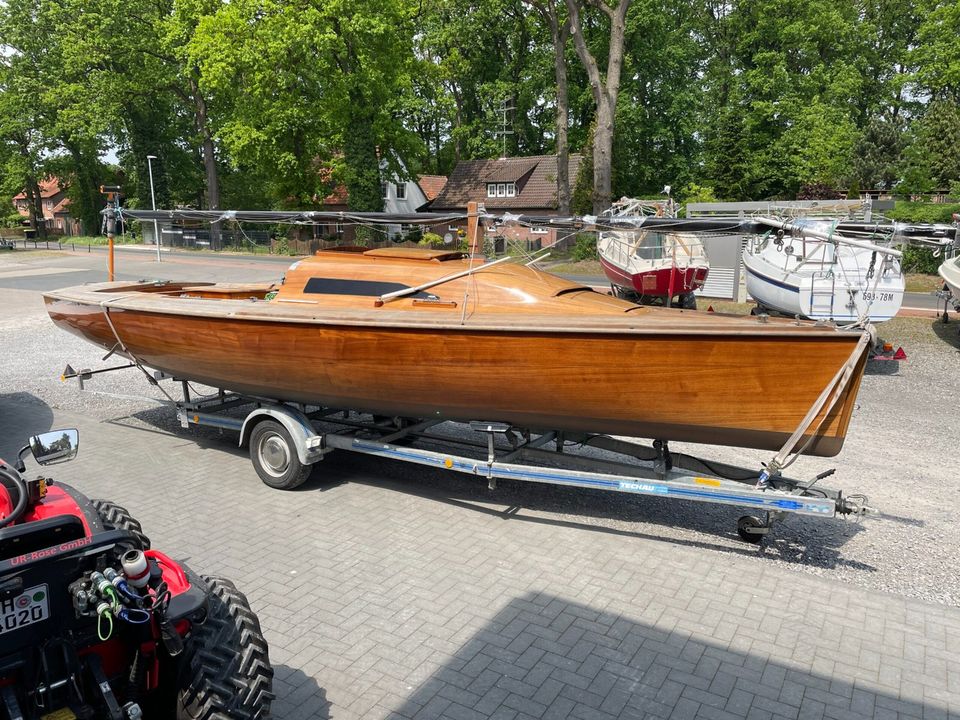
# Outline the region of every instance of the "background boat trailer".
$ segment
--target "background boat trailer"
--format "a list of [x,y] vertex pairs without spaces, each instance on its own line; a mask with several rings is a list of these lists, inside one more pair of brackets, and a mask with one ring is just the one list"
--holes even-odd
[[[775,475],[764,488],[758,486],[759,472],[670,451],[665,440],[647,445],[598,434],[545,431],[532,432],[499,422],[456,423],[445,420],[378,416],[344,410],[294,404],[222,391],[192,398],[188,382],[180,380],[184,400],[174,402],[182,427],[193,425],[239,431],[239,445],[248,444],[253,467],[268,486],[289,490],[305,482],[315,464],[337,449],[485,477],[491,490],[500,479],[578,487],[750,508],[755,514],[741,516],[736,527],[741,539],[759,544],[776,522],[789,514],[828,518],[838,515],[860,516],[873,513],[864,495],[848,495],[816,484],[835,471],[830,470],[804,482]],[[584,453],[591,447],[621,456],[625,461],[609,460]],[[468,428],[486,438],[470,439]],[[157,380],[170,378],[158,372]]]

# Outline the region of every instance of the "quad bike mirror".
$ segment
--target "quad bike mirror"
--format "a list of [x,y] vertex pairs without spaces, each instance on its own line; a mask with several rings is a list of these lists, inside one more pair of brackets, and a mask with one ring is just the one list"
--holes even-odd
[[42,465],[55,464],[73,459],[78,451],[79,435],[77,429],[61,429],[33,436],[29,440],[29,447],[36,461]]

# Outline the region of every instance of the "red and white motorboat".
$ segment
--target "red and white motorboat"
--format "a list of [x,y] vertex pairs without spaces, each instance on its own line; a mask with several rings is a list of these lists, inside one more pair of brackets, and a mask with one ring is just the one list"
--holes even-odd
[[[635,230],[618,229],[599,233],[597,247],[601,264],[615,295],[646,304],[658,302],[666,306],[696,307],[694,291],[703,287],[709,270],[709,263],[700,240],[694,233],[672,232],[663,229]],[[670,216],[674,208],[672,199],[664,202],[622,199],[611,207],[611,217]]]

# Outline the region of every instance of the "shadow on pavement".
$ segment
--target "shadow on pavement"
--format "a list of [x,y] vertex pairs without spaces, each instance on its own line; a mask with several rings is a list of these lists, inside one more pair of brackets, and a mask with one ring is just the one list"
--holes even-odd
[[[862,524],[839,518],[808,518],[793,516],[776,525],[760,547],[741,541],[736,534],[737,517],[748,513],[748,509],[594,490],[499,480],[495,490],[487,490],[486,479],[373,458],[336,453],[317,465],[304,489],[317,489],[331,481],[373,484],[507,520],[570,527],[594,532],[664,541],[684,546],[746,556],[768,555],[784,562],[846,568],[857,571],[874,572],[875,566],[842,557],[841,548],[853,535],[862,531]],[[735,541],[732,545],[675,537],[676,526]],[[659,526],[657,531],[596,525],[591,518]],[[582,516],[583,520],[522,514],[522,510]]]
[[960,350],[960,314],[952,313],[948,324],[944,324],[941,319],[934,320],[931,324],[931,328],[938,338],[948,345],[956,349]]
[[330,710],[331,705],[326,696],[326,692],[317,682],[315,678],[308,676],[301,670],[282,665],[274,665],[273,690],[276,698],[272,705],[270,717],[276,720],[325,720],[331,717]]
[[900,369],[900,361],[896,360],[868,360],[865,367],[865,374],[873,376],[894,376],[899,375]]
[[44,401],[29,393],[18,392],[0,394],[0,456],[12,460],[27,441],[30,436],[51,430],[53,421],[53,411]]
[[[604,612],[542,592],[516,598],[460,647],[448,662],[412,693],[390,718],[479,718],[508,716],[564,718],[748,718],[815,718],[948,717],[948,702],[957,702],[958,694],[943,690],[936,701],[920,693],[936,687],[938,681],[902,670],[903,685],[913,687],[925,701],[901,700],[901,667],[912,667],[879,651],[883,633],[858,649],[842,643],[839,630],[829,626],[844,620],[835,614],[825,620],[822,629],[800,626],[790,607],[776,608],[773,600],[762,600],[764,613],[739,605],[738,616],[703,607],[703,635],[676,630],[668,631],[621,615]],[[637,618],[649,613],[654,624],[664,609],[653,602],[636,610]],[[789,659],[783,663],[769,654],[773,646]],[[899,655],[899,646],[889,655]]]

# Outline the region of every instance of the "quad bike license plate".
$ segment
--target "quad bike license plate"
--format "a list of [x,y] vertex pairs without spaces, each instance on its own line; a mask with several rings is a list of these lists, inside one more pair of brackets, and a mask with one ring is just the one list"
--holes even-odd
[[49,617],[48,591],[46,584],[29,588],[16,597],[0,600],[0,635],[17,630],[25,626],[42,621]]

